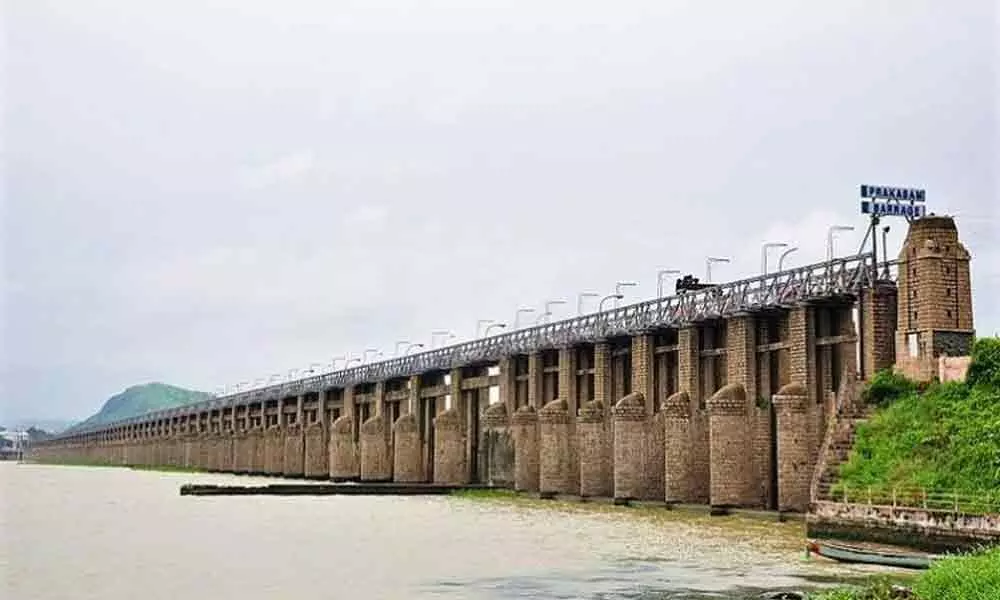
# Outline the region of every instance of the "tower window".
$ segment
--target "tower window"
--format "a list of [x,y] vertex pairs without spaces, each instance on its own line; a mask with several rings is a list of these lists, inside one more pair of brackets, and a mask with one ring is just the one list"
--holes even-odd
[[912,316],[913,320],[917,320],[918,318],[918,311],[913,311]]
[[947,318],[951,318],[952,316],[952,311],[949,309],[947,309],[946,312],[946,316]]
[[946,288],[946,296],[949,296],[949,298],[952,294],[952,289],[950,288]]

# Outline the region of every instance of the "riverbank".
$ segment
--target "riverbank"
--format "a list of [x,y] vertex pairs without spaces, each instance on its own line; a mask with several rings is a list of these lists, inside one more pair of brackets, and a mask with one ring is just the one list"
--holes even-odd
[[934,563],[928,571],[917,576],[910,587],[913,596],[908,596],[895,590],[893,581],[882,579],[873,580],[860,587],[845,587],[814,594],[810,599],[819,600],[892,600],[898,598],[915,598],[919,600],[995,600],[1000,597],[1000,548],[994,548],[983,552],[945,558]]

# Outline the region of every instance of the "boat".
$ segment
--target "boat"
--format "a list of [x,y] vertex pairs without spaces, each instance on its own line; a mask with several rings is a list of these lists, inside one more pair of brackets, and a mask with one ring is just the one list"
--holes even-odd
[[809,540],[807,546],[808,552],[830,559],[848,563],[859,563],[915,569],[926,569],[941,556],[899,547],[879,545],[861,542],[847,542],[827,540]]

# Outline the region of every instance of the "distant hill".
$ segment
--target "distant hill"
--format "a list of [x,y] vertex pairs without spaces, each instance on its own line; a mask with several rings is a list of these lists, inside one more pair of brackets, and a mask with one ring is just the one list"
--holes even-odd
[[92,425],[101,425],[150,412],[208,400],[214,396],[206,392],[190,390],[161,383],[155,382],[148,384],[133,386],[108,399],[97,413],[70,428],[70,430]]

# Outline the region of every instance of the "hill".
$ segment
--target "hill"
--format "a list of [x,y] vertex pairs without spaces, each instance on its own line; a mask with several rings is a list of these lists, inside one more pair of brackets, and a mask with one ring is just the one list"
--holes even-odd
[[842,467],[838,488],[860,489],[924,488],[932,491],[974,493],[1000,490],[1000,339],[989,338],[976,341],[967,381],[963,383],[932,384],[924,389],[898,375],[887,373],[879,373],[866,391],[867,400],[881,406],[868,422],[860,427],[849,459]]
[[108,399],[97,413],[78,424],[73,426],[70,430],[86,426],[104,424],[154,411],[202,401],[214,396],[205,392],[191,390],[155,382],[142,385],[132,386]]

